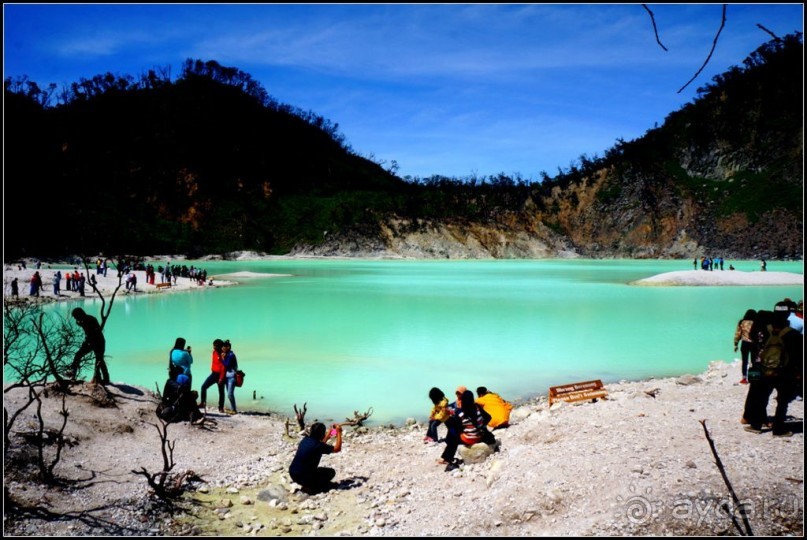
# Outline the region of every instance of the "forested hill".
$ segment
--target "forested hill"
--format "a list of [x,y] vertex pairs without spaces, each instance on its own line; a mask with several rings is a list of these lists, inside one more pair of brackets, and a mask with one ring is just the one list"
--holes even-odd
[[356,155],[333,123],[311,112],[276,102],[249,74],[214,63],[188,60],[177,78],[150,71],[138,78],[105,74],[75,83],[59,92],[23,78],[5,80],[4,246],[6,259],[22,256],[45,257],[87,253],[185,253],[192,256],[248,250],[280,254],[291,253],[433,257],[650,257],[803,258],[803,45],[801,33],[765,43],[744,62],[700,89],[698,99],[669,115],[663,125],[632,141],[620,140],[601,157],[581,156],[578,164],[533,183],[502,175],[481,179],[429,178],[404,181],[376,163]]

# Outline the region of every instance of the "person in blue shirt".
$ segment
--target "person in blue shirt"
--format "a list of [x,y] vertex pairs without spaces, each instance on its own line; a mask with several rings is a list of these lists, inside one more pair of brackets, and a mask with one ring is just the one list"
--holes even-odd
[[172,365],[173,370],[173,379],[176,375],[183,374],[189,378],[189,386],[191,385],[192,379],[191,367],[193,360],[191,353],[191,347],[186,345],[186,341],[183,337],[178,337],[173,348],[170,352],[170,361]]
[[[289,473],[293,481],[301,485],[305,493],[312,494],[328,491],[333,486],[331,481],[335,476],[336,472],[333,468],[319,467],[320,460],[323,455],[340,452],[342,443],[342,425],[334,424],[329,432],[324,424],[318,422],[311,425],[309,433],[299,444],[295,455],[289,467]],[[336,436],[336,443],[332,446],[327,443],[332,436]]]

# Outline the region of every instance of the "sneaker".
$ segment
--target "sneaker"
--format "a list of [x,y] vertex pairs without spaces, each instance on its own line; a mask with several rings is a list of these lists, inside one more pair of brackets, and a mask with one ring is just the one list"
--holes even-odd
[[431,437],[427,436],[425,436],[423,440],[424,443],[431,443],[435,442]]
[[218,412],[221,413],[225,413],[225,412],[224,408],[220,408],[222,407],[218,408]]
[[740,382],[740,384],[748,384],[748,380],[746,378],[742,378]]
[[748,432],[759,434],[763,432],[761,428],[757,426],[755,426],[748,424],[750,425],[745,425],[744,430]]
[[785,431],[787,432],[773,433],[773,437],[791,437],[795,434],[791,431]]

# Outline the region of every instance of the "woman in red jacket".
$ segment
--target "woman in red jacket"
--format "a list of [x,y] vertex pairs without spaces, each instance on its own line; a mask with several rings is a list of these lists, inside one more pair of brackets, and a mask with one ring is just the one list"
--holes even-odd
[[213,343],[212,359],[211,364],[211,372],[202,385],[201,390],[201,401],[200,408],[206,408],[206,401],[207,389],[214,384],[217,384],[219,394],[218,407],[219,412],[224,412],[224,386],[220,381],[224,380],[225,370],[222,361],[222,347],[224,343],[221,339],[216,339]]

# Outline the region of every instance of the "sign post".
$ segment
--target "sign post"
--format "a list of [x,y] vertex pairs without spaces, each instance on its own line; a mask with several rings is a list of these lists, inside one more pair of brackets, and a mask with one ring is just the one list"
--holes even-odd
[[601,380],[588,381],[575,383],[559,386],[550,387],[549,392],[549,403],[550,407],[554,402],[560,401],[571,402],[588,401],[600,398],[607,398],[607,392]]

